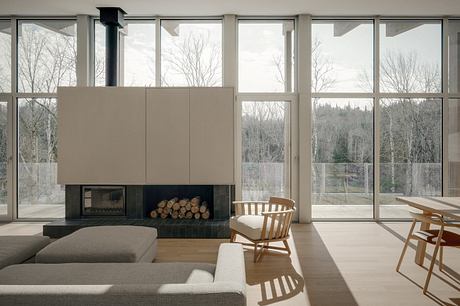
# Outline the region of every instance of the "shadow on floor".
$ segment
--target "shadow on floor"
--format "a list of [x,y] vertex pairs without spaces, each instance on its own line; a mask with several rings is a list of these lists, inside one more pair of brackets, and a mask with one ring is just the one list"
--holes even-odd
[[314,224],[311,224],[306,231],[293,231],[292,235],[296,244],[297,254],[302,254],[298,257],[301,266],[307,292],[308,303],[312,306],[320,306],[334,305],[359,306],[348,286],[322,239],[316,229]]
[[[247,276],[247,283],[251,286],[260,286],[261,294],[261,301],[258,302],[259,305],[267,305],[289,299],[297,295],[303,291],[304,287],[304,279],[295,269],[292,264],[291,259],[286,255],[270,251],[265,251],[271,253],[264,256],[261,262],[248,267],[251,271]],[[245,251],[246,263],[252,262],[253,258],[253,254],[251,250]],[[267,267],[276,267],[272,268],[267,269]]]

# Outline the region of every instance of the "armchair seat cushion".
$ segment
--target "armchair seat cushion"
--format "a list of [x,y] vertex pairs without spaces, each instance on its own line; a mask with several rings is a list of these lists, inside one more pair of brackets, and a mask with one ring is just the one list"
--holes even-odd
[[[260,215],[240,215],[231,217],[230,222],[230,228],[244,235],[253,240],[258,240],[262,239],[262,232],[264,220],[264,216]],[[268,239],[270,228],[270,218],[267,223],[265,235],[264,239]],[[273,231],[277,231],[278,222],[276,219]]]

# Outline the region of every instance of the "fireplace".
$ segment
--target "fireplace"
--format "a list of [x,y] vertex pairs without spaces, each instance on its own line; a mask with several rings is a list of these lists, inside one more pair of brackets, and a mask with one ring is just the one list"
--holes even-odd
[[82,186],[81,195],[81,216],[125,216],[125,202],[126,194],[124,186]]
[[[106,225],[132,225],[149,226],[157,228],[159,238],[230,238],[229,221],[231,204],[235,197],[235,185],[66,185],[66,198],[65,203],[66,218],[44,225],[44,234],[53,238],[59,238],[69,234],[82,227]],[[200,197],[200,204],[207,203],[206,207],[209,211],[209,216],[202,218],[174,218],[169,215],[165,218],[158,217],[152,219],[150,214],[158,205],[161,201],[175,198],[179,200],[186,199],[190,200],[198,196]]]

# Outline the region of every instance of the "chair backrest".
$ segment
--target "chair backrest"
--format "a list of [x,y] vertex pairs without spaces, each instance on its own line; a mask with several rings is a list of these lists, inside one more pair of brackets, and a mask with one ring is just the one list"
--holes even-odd
[[409,211],[409,213],[415,221],[416,220],[422,222],[433,224],[441,226],[444,226],[445,224],[444,220],[442,216],[437,214],[424,214],[418,213],[411,211]]
[[295,203],[296,202],[291,199],[284,198],[278,197],[270,197],[269,201],[268,202],[269,206],[268,211],[276,211],[294,209],[295,207]]
[[271,197],[268,202],[269,210],[268,215],[265,215],[264,225],[263,226],[262,237],[268,240],[286,238],[289,234],[289,230],[291,226],[293,217],[295,210],[295,202],[291,199],[282,198],[276,197]]

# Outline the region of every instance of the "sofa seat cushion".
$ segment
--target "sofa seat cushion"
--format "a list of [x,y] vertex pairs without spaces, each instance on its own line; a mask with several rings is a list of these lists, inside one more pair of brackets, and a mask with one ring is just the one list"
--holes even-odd
[[[244,235],[253,240],[260,240],[262,235],[262,231],[264,219],[264,216],[260,215],[241,215],[239,216],[235,216],[231,217],[230,222],[230,228]],[[268,238],[271,222],[270,217],[267,222],[265,238]],[[278,221],[275,221],[275,231],[277,227]]]
[[135,284],[144,285],[148,284],[199,283],[212,283],[214,279],[215,265],[203,263],[91,263],[68,263],[64,264],[38,264],[14,265],[7,267],[0,271],[0,285],[97,285],[112,284],[117,285]]
[[81,229],[52,243],[40,251],[36,256],[36,263],[85,263],[108,262],[152,262],[156,252],[156,246],[157,230],[151,227],[133,226],[96,226]]
[[34,256],[39,251],[47,245],[48,245],[50,241],[49,237],[45,236],[0,236],[0,269],[10,265],[21,263]]

